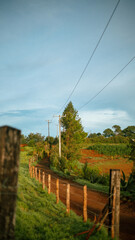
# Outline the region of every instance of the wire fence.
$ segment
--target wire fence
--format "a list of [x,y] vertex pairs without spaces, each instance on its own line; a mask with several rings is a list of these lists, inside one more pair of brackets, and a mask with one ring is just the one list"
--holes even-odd
[[101,217],[104,213],[104,206],[108,206],[107,205],[112,197],[113,197],[114,193],[111,194],[107,196],[107,193],[104,197],[96,193],[93,199],[93,194],[90,198],[91,193],[86,187],[86,192],[84,192],[84,186],[81,186],[77,184],[75,184],[68,180],[64,180],[55,176],[50,174],[51,171],[46,171],[37,167],[31,166],[31,161],[29,164],[29,170],[31,177],[36,178],[42,185],[44,190],[46,188],[49,194],[52,192],[56,195],[56,203],[58,203],[60,199],[66,206],[66,210],[68,214],[70,214],[70,210],[76,211],[75,212],[79,215],[83,216],[84,221],[86,222],[89,217],[93,222],[94,220],[94,226],[98,226],[99,230],[103,224],[106,229],[110,230],[115,227],[116,224],[112,223],[111,226],[109,220],[109,215],[113,215],[113,212],[107,210],[105,213],[105,217]]

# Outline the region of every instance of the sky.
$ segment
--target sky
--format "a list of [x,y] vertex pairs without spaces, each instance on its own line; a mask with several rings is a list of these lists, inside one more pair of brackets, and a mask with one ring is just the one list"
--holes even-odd
[[[114,0],[7,0],[0,0],[0,126],[7,125],[20,129],[25,136],[32,132],[48,136],[48,125],[47,120],[53,121],[50,124],[50,136],[57,136],[57,131],[58,117],[54,117],[62,114],[66,105],[64,105],[72,92],[86,66],[87,63],[101,36],[110,17],[118,1]],[[80,118],[85,131],[89,133],[102,132],[107,128],[111,128],[115,124],[120,125],[122,129],[135,124],[135,59],[115,78],[117,74],[135,55],[135,0],[121,0],[94,54],[75,90],[68,102],[72,101],[74,107],[78,112]],[[87,105],[86,103],[98,93],[110,81],[111,81],[105,89],[91,101]]]

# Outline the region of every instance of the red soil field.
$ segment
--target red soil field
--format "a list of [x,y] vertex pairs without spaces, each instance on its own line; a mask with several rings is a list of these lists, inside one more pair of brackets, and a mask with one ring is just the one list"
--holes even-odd
[[109,173],[110,169],[120,169],[122,173],[123,170],[126,176],[129,176],[132,171],[133,166],[133,162],[129,161],[128,162],[128,158],[124,158],[116,156],[118,157],[116,159],[115,157],[113,158],[109,157],[102,154],[98,154],[96,151],[92,150],[83,149],[81,150],[82,156],[82,157],[80,161],[82,163],[88,162],[90,166],[95,166],[99,169],[101,173]]

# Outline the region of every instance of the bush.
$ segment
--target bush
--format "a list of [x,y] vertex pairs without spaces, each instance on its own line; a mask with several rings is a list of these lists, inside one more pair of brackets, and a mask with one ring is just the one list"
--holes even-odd
[[99,169],[95,167],[93,168],[92,166],[92,169],[89,165],[88,167],[88,163],[86,162],[83,167],[82,170],[82,174],[83,172],[82,177],[87,180],[88,180],[92,183],[98,183],[103,185],[107,185],[105,186],[109,185],[109,175],[107,174],[100,174]]
[[66,168],[67,170],[67,161],[66,157],[62,156],[60,157],[58,157],[58,165],[59,171],[60,169],[63,173]]
[[93,168],[89,167],[87,161],[84,165],[83,169],[82,167],[83,173],[83,178],[90,181],[92,183],[93,183],[97,182],[99,175],[99,170],[97,168]]

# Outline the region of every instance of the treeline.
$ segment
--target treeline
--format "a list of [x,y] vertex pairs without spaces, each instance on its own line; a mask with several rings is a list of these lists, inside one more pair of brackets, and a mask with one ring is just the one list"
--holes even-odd
[[92,133],[88,135],[88,142],[97,143],[123,143],[128,144],[130,138],[131,139],[135,139],[135,126],[129,126],[126,128],[122,130],[120,126],[119,125],[116,125],[112,126],[112,129],[108,128],[103,131],[103,134],[99,133]]
[[39,144],[39,143],[44,145],[45,144],[49,143],[51,145],[49,146],[56,145],[58,143],[58,139],[56,136],[55,138],[51,137],[46,137],[46,139],[44,135],[43,137],[40,133],[33,134],[35,133],[31,133],[27,136],[26,136],[22,134],[21,137],[21,144],[25,144],[31,147],[33,147],[38,144]]

